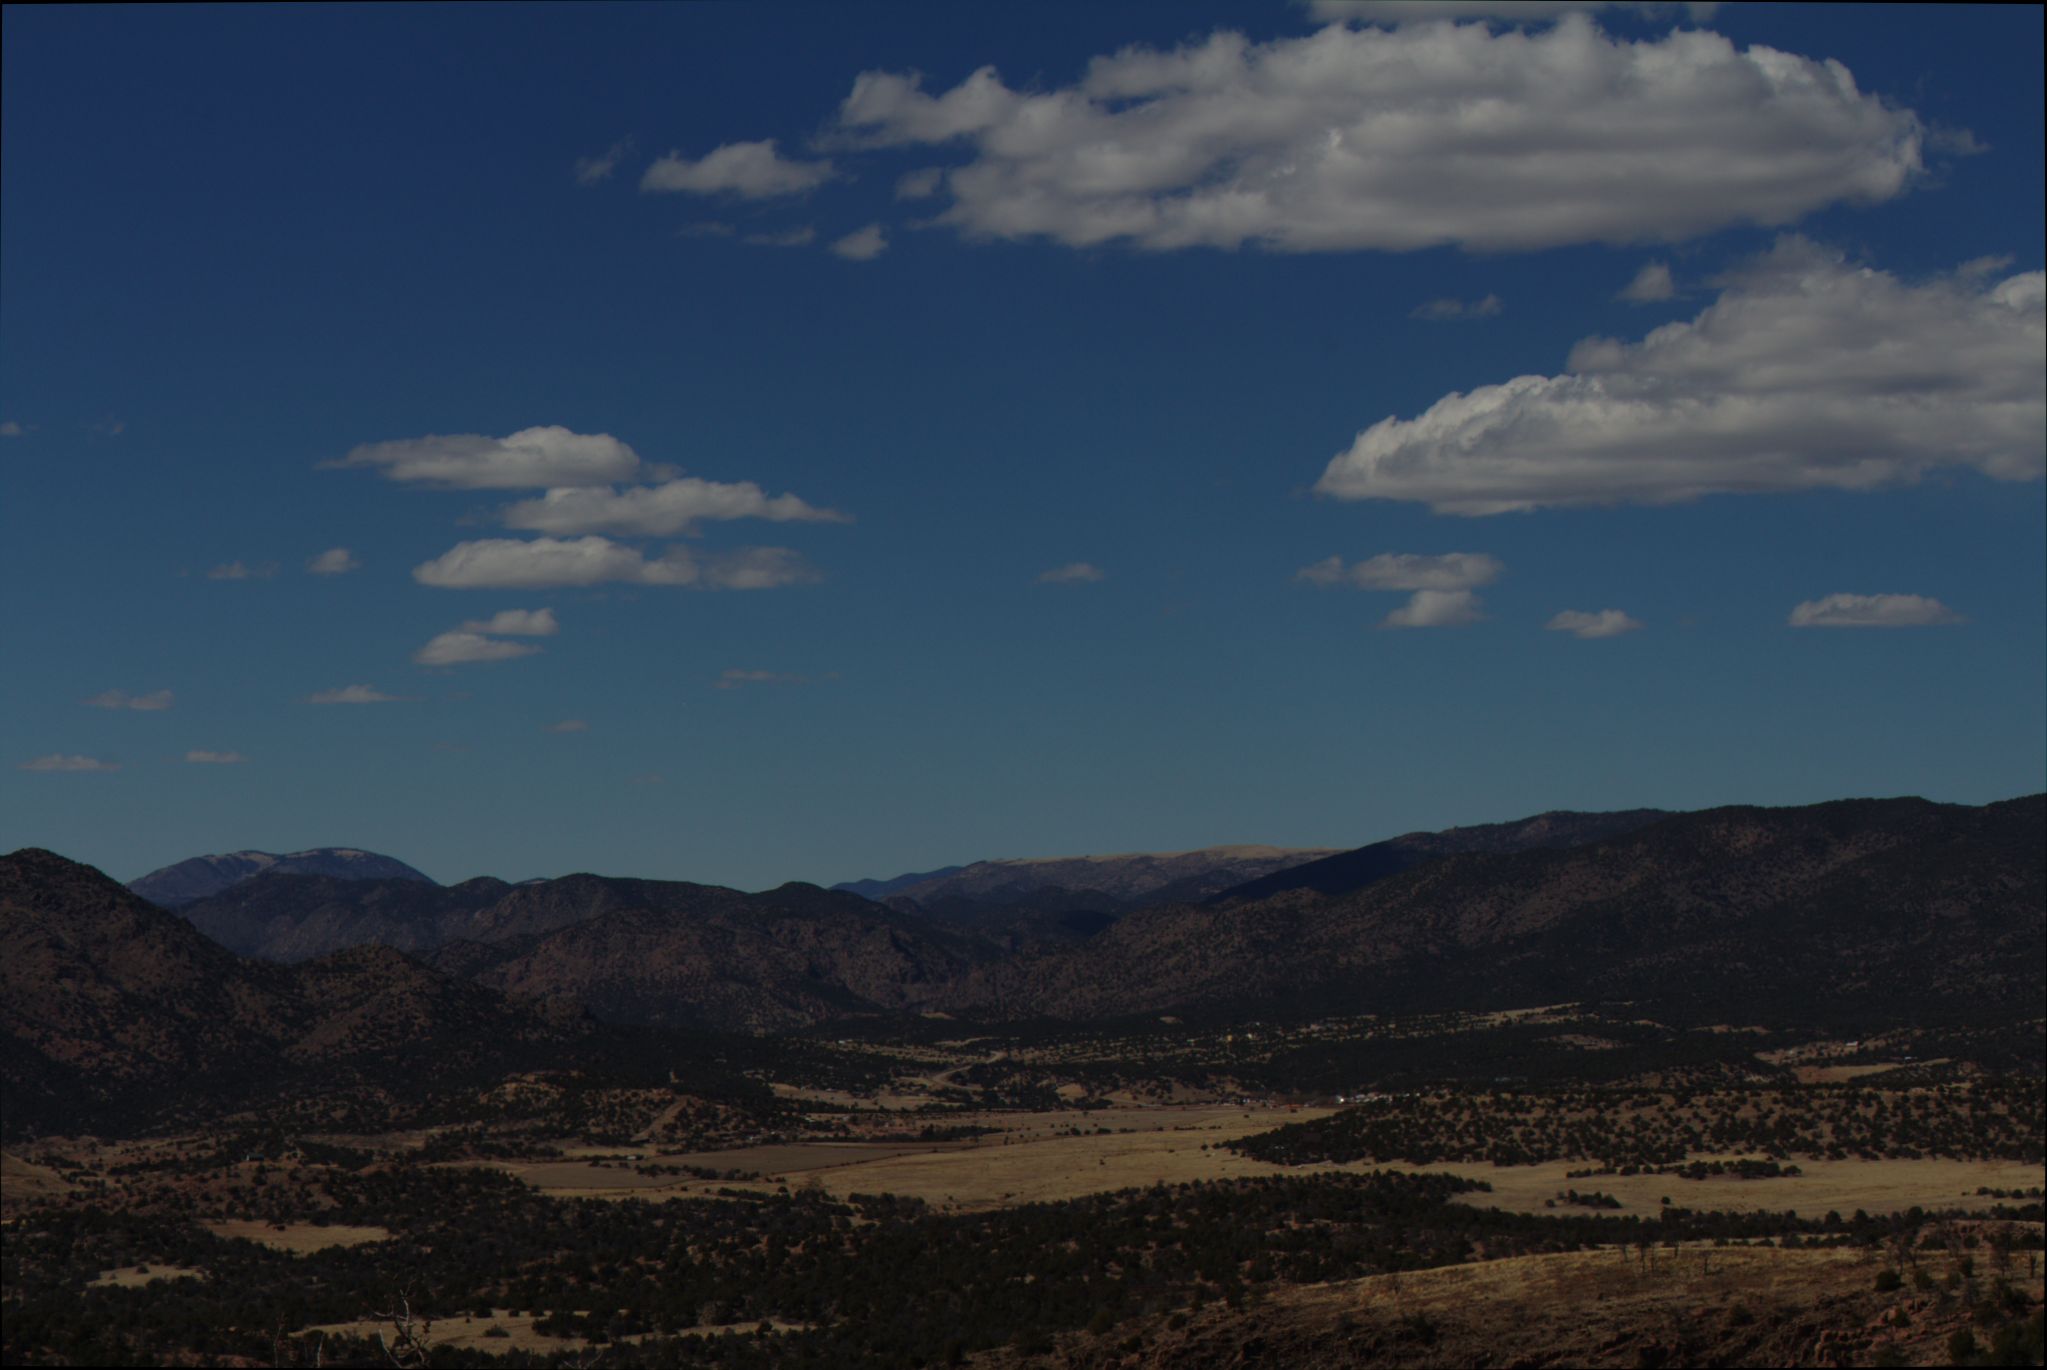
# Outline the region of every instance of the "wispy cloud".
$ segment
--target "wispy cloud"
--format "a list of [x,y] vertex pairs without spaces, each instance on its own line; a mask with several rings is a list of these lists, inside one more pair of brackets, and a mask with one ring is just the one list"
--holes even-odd
[[453,630],[436,635],[414,653],[413,662],[426,666],[444,666],[507,660],[534,655],[542,650],[536,645],[489,637],[478,633],[460,630]]
[[1099,582],[1106,578],[1105,572],[1090,562],[1071,562],[1042,572],[1035,578],[1038,584],[1079,584]]
[[19,764],[17,769],[33,772],[102,773],[118,771],[122,768],[119,763],[76,754],[49,754]]
[[650,164],[639,185],[644,192],[682,192],[705,195],[728,194],[747,199],[761,199],[803,194],[831,179],[836,173],[831,161],[804,162],[781,157],[773,139],[722,145],[699,159],[690,159],[674,150]]
[[194,749],[187,752],[184,758],[185,762],[193,764],[224,765],[245,764],[246,758],[241,754],[233,751],[221,752]]
[[814,226],[806,225],[776,232],[759,232],[746,235],[743,240],[747,245],[777,247],[799,247],[808,245],[816,240],[817,232]]
[[18,438],[24,436],[27,430],[19,422],[12,420],[0,421],[0,438]]
[[347,705],[392,702],[413,702],[413,697],[392,695],[382,692],[369,684],[353,684],[317,692],[307,697],[307,702],[322,705]]
[[1669,266],[1660,260],[1644,265],[1618,295],[1619,299],[1634,303],[1648,303],[1666,301],[1674,298],[1676,294],[1675,283]]
[[1796,628],[1892,628],[1954,625],[1963,621],[1962,617],[1936,599],[1924,596],[1892,594],[1866,595],[1840,593],[1801,603],[1794,607],[1788,619],[1789,626]]
[[1421,628],[1459,626],[1479,621],[1483,618],[1479,597],[1470,590],[1437,590],[1423,589],[1413,593],[1406,605],[1389,613],[1380,625],[1389,628]]
[[1430,321],[1458,321],[1494,317],[1503,312],[1503,302],[1497,294],[1488,294],[1482,298],[1468,302],[1454,298],[1440,298],[1429,301],[1411,311],[1410,317]]
[[545,726],[544,731],[557,734],[571,734],[589,731],[589,725],[585,720],[571,718],[559,721]]
[[819,575],[795,550],[777,547],[752,547],[719,554],[696,555],[685,547],[671,546],[654,558],[602,536],[576,538],[488,539],[460,543],[441,556],[414,568],[413,578],[422,585],[458,589],[526,589],[620,583],[712,589],[763,589],[817,580]]
[[275,563],[263,563],[251,566],[238,560],[217,565],[205,572],[209,580],[234,581],[257,579],[268,579],[274,577],[278,568]]
[[84,701],[90,707],[113,710],[158,711],[166,710],[172,707],[174,700],[173,692],[167,689],[154,691],[146,694],[131,695],[117,689],[109,689]]
[[313,575],[329,576],[344,574],[360,569],[361,564],[346,547],[336,547],[323,552],[308,560],[306,568]]
[[590,533],[648,537],[690,535],[701,522],[752,519],[774,522],[851,522],[850,517],[835,510],[814,507],[792,493],[769,497],[754,481],[720,482],[682,476],[653,486],[550,489],[541,497],[510,504],[499,514],[506,527],[561,536]]
[[751,685],[797,685],[813,683],[810,676],[753,669],[728,668],[721,673],[714,686],[724,691]]
[[1567,632],[1581,639],[1597,639],[1613,637],[1641,629],[1644,625],[1622,611],[1614,608],[1595,612],[1569,610],[1558,612],[1545,626],[1547,630]]
[[1323,586],[1349,585],[1368,590],[1437,591],[1470,589],[1492,583],[1505,568],[1501,562],[1488,554],[1459,552],[1436,555],[1384,553],[1348,566],[1336,555],[1301,569],[1295,578]]
[[624,158],[630,154],[634,141],[628,136],[613,144],[603,153],[596,156],[577,158],[574,165],[574,176],[579,185],[594,186],[611,178]]

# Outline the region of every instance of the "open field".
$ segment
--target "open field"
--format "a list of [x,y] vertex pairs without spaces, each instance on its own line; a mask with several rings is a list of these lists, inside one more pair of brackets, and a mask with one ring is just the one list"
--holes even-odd
[[[881,1143],[792,1143],[708,1152],[645,1155],[640,1164],[754,1172],[760,1180],[736,1181],[638,1173],[631,1163],[574,1160],[490,1163],[553,1197],[652,1198],[711,1196],[721,1189],[765,1190],[814,1184],[834,1196],[890,1193],[958,1211],[975,1211],[1152,1185],[1292,1174],[1368,1171],[1382,1167],[1372,1162],[1286,1166],[1258,1161],[1219,1144],[1286,1124],[1329,1115],[1327,1110],[1207,1104],[1040,1113],[964,1115],[960,1120],[1003,1129],[972,1141]],[[1488,1182],[1494,1191],[1469,1195],[1464,1202],[1538,1214],[1561,1190],[1600,1191],[1621,1200],[1623,1213],[1654,1214],[1666,1195],[1678,1206],[1700,1210],[1883,1213],[1917,1207],[1981,1209],[1998,1202],[1977,1189],[2019,1190],[2042,1183],[2041,1169],[2025,1162],[1922,1159],[1908,1160],[1805,1160],[1800,1175],[1758,1180],[1719,1176],[1694,1181],[1667,1174],[1568,1176],[1583,1160],[1508,1167],[1479,1162],[1386,1162],[1391,1168],[1446,1171]]]
[[197,1268],[163,1265],[136,1265],[102,1271],[90,1284],[97,1286],[136,1287],[164,1280],[206,1278],[206,1272]]
[[298,1253],[361,1245],[389,1239],[392,1234],[385,1228],[373,1226],[321,1225],[307,1222],[279,1223],[250,1220],[220,1220],[200,1224],[221,1237],[249,1239],[280,1251]]

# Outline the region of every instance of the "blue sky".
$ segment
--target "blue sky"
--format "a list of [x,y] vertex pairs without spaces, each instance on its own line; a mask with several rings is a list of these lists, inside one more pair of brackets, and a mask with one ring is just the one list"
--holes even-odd
[[44,845],[127,878],[197,852],[356,844],[450,879],[599,871],[766,887],[1006,856],[1173,849],[1240,840],[1328,846],[1554,808],[1691,807],[1905,793],[1980,803],[2047,784],[2047,517],[2043,517],[2041,13],[2037,7],[1441,6],[1301,6],[12,7],[5,12],[0,288],[0,846]]

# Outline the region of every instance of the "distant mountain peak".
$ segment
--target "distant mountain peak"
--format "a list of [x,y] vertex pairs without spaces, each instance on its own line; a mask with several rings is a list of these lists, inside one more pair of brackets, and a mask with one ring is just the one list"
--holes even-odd
[[128,883],[128,889],[162,908],[176,908],[211,896],[248,879],[265,873],[318,875],[341,879],[402,879],[434,884],[431,878],[397,859],[353,847],[327,847],[279,854],[250,849],[191,858],[152,872]]

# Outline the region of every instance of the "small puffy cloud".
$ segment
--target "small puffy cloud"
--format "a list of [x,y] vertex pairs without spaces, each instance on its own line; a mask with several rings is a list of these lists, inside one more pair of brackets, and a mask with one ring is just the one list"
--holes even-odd
[[630,479],[640,470],[640,460],[631,447],[607,434],[580,435],[558,425],[530,427],[501,438],[472,434],[438,435],[361,445],[328,466],[376,468],[393,481],[459,489],[505,489],[605,485]]
[[558,632],[559,626],[551,607],[537,610],[503,610],[488,619],[466,621],[461,627],[463,631],[516,636],[552,636]]
[[882,226],[877,223],[871,223],[835,241],[830,246],[830,251],[843,259],[855,261],[869,261],[881,255],[887,248],[888,244]]
[[360,569],[361,564],[346,547],[336,547],[323,552],[308,560],[306,569],[311,574],[325,576],[340,575]]
[[206,577],[211,580],[234,581],[272,578],[278,569],[274,563],[251,565],[237,560],[211,567],[206,573]]
[[246,758],[238,752],[218,752],[195,749],[187,752],[184,758],[185,762],[192,764],[225,765],[245,764]]
[[797,674],[779,673],[770,671],[729,668],[720,673],[715,688],[726,690],[761,684],[811,684],[810,677]]
[[1279,251],[1413,250],[1449,244],[1484,251],[1687,240],[1736,224],[1785,225],[1832,204],[1875,204],[1897,197],[1923,176],[1929,135],[1918,115],[1860,90],[1846,67],[1695,30],[1636,40],[1607,35],[1580,13],[1537,31],[1432,23],[1387,28],[1328,26],[1311,35],[1256,42],[1228,30],[1168,51],[1135,45],[1094,59],[1075,85],[1012,90],[991,66],[934,95],[914,72],[863,71],[837,112],[841,139],[860,147],[960,144],[967,155],[942,181],[951,202],[936,219],[976,238],[1045,239],[1080,248],[1121,241],[1146,250],[1256,246]]
[[1719,7],[1717,3],[1668,3],[1661,0],[1307,0],[1306,7],[1313,18],[1324,23],[1354,22],[1391,25],[1414,22],[1462,21],[1480,19],[1519,24],[1537,24],[1553,21],[1566,14],[1604,10],[1631,11],[1650,18],[1666,19],[1682,8],[1695,23],[1705,23]]
[[633,141],[630,137],[615,143],[599,156],[577,158],[574,167],[574,175],[578,184],[586,186],[597,185],[611,178],[623,159],[631,152]]
[[1072,562],[1041,572],[1036,578],[1038,584],[1077,584],[1098,582],[1105,579],[1105,573],[1091,562]]
[[677,236],[696,238],[731,237],[737,232],[735,226],[725,221],[706,220],[685,224],[677,230]]
[[896,182],[895,192],[898,199],[910,200],[930,198],[938,193],[944,173],[942,168],[930,167],[904,173]]
[[158,711],[171,709],[174,699],[173,691],[167,689],[136,695],[130,695],[118,689],[110,689],[83,701],[90,707],[114,710]]
[[848,515],[812,506],[791,493],[768,498],[755,482],[717,482],[684,476],[658,485],[623,488],[561,488],[548,490],[543,496],[511,505],[502,512],[502,521],[510,528],[559,535],[595,533],[652,537],[690,534],[698,522],[758,519],[774,522],[850,522]]
[[750,200],[807,193],[837,174],[830,161],[804,162],[781,158],[774,139],[726,144],[693,161],[674,150],[650,164],[639,185],[645,192],[684,192],[698,194],[730,194]]
[[307,702],[322,705],[348,705],[390,702],[409,702],[409,697],[391,695],[380,691],[370,684],[353,684],[321,691],[308,696]]
[[24,436],[26,430],[19,422],[12,420],[0,421],[0,437],[9,438],[16,438]]
[[779,232],[767,232],[748,234],[743,240],[747,245],[778,247],[796,247],[805,246],[815,241],[817,234],[813,226],[806,225]]
[[1489,294],[1480,299],[1468,302],[1452,298],[1441,298],[1429,301],[1410,312],[1411,318],[1431,321],[1457,321],[1498,316],[1502,312],[1503,304],[1498,294]]
[[1445,590],[1424,589],[1415,591],[1406,605],[1389,613],[1381,624],[1388,628],[1420,628],[1458,626],[1480,621],[1483,617],[1478,596],[1470,590]]
[[546,725],[544,731],[557,734],[569,734],[580,733],[588,731],[589,725],[586,721],[579,719],[564,719],[552,724]]
[[105,773],[121,770],[120,764],[81,755],[51,754],[20,763],[16,769],[35,772]]
[[1644,265],[1616,298],[1633,303],[1646,303],[1668,301],[1676,296],[1676,287],[1669,267],[1665,262],[1656,261]]
[[441,666],[506,660],[533,655],[541,650],[536,645],[493,638],[479,633],[457,629],[437,635],[415,653],[413,659],[415,663],[427,666]]
[[1469,589],[1491,583],[1504,569],[1504,565],[1491,555],[1458,552],[1438,555],[1387,553],[1347,566],[1335,555],[1301,569],[1295,578],[1324,586],[1349,585],[1369,590],[1450,591]]
[[1643,628],[1643,624],[1617,608],[1595,612],[1570,610],[1558,612],[1545,626],[1547,630],[1567,632],[1581,639],[1597,639],[1617,636]]
[[1790,627],[1886,628],[1956,625],[1964,620],[1937,599],[1916,595],[1864,595],[1840,593],[1798,604],[1791,612],[1788,622]]
[[413,578],[423,585],[457,589],[524,589],[621,583],[719,589],[759,589],[816,580],[817,572],[794,550],[776,547],[743,548],[728,553],[698,556],[685,547],[671,546],[655,558],[599,535],[578,538],[486,539],[460,543],[441,556],[414,568]]
[[1718,299],[1691,321],[1663,325],[1636,343],[1595,337],[1579,342],[1560,376],[1527,376],[1445,396],[1414,419],[1384,418],[1331,460],[1315,489],[1338,499],[1419,500],[1441,513],[1482,515],[1552,506],[1681,502],[1712,494],[1876,489],[1913,483],[1934,470],[1961,468],[2006,481],[2040,480],[2047,459],[2047,274],[2031,271],[1997,281],[1951,276],[1911,284],[1792,237],[1727,279]]

